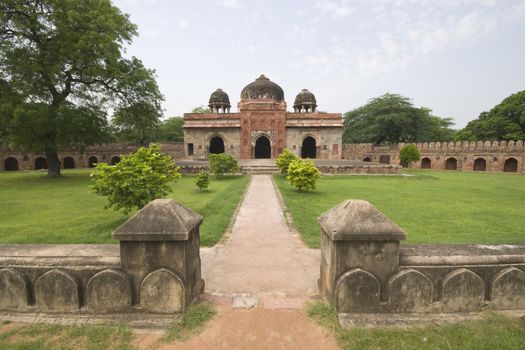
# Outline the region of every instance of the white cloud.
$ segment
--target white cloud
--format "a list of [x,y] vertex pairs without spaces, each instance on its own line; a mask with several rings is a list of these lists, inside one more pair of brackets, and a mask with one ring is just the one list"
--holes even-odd
[[351,7],[346,4],[346,1],[342,0],[340,1],[320,1],[314,4],[314,8],[320,10],[324,14],[328,14],[334,18],[338,18],[347,17],[355,11]]
[[183,18],[179,18],[177,21],[177,25],[179,29],[184,30],[188,27],[188,21]]
[[217,3],[219,6],[229,8],[236,8],[238,5],[238,0],[218,0]]

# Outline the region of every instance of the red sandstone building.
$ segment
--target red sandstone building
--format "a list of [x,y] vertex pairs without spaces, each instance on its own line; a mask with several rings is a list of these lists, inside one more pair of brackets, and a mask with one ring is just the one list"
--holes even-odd
[[321,113],[316,111],[317,104],[315,96],[305,88],[298,94],[293,105],[294,113],[287,112],[283,89],[262,74],[258,79],[248,85],[242,90],[237,113],[230,113],[231,105],[227,94],[220,89],[213,92],[209,100],[210,113],[184,113],[184,138],[185,154],[188,158],[199,159],[207,159],[209,153],[228,153],[240,159],[276,158],[285,147],[304,158],[341,159],[343,121],[341,113]]

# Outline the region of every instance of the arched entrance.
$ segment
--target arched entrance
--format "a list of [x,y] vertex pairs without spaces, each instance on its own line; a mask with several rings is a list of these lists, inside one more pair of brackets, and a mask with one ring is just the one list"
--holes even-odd
[[223,139],[217,136],[215,136],[210,140],[209,151],[210,154],[215,154],[224,153],[225,150],[224,143]]
[[315,159],[316,157],[316,141],[313,137],[309,136],[302,141],[301,156],[303,158],[308,158]]
[[476,171],[486,171],[486,160],[482,158],[476,158],[473,165],[473,170]]
[[115,165],[119,163],[120,162],[120,158],[119,156],[115,156],[111,158],[111,165]]
[[18,161],[17,159],[12,157],[9,157],[5,159],[4,164],[4,169],[7,171],[18,171],[19,169]]
[[75,162],[73,158],[71,157],[66,157],[63,159],[63,163],[64,169],[74,169],[75,167]]
[[431,169],[431,162],[430,158],[426,157],[421,160],[421,168],[424,169]]
[[505,159],[504,168],[504,172],[517,172],[518,170],[518,161],[514,158],[510,158],[506,160]]
[[369,157],[365,157],[363,160],[363,162],[371,162],[371,158]]
[[99,162],[98,161],[97,157],[93,156],[91,156],[90,158],[89,156],[88,163],[88,167],[91,168],[95,167],[95,164]]
[[271,158],[271,143],[269,139],[265,136],[260,136],[256,141],[254,151],[254,158],[258,159],[263,158]]
[[445,170],[457,170],[457,159],[455,158],[447,158],[445,164]]
[[39,157],[35,159],[35,170],[46,169],[48,169],[47,159],[43,157]]

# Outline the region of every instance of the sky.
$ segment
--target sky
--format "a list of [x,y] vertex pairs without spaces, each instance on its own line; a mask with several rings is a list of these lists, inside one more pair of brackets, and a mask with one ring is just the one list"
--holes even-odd
[[288,110],[292,110],[294,97],[305,87],[316,95],[319,110],[343,113],[363,105],[372,98],[388,92],[409,97],[415,105],[431,108],[435,115],[452,118],[456,128],[461,128],[511,94],[525,89],[525,0],[331,0],[325,1],[289,0],[113,0],[114,4],[130,16],[131,21],[138,25],[138,35],[127,48],[126,55],[139,57],[147,67],[155,70],[159,87],[165,98],[163,106],[166,117],[180,116],[198,106],[207,105],[210,94],[219,87],[228,93],[233,111],[237,110],[241,89],[263,73],[284,89]]

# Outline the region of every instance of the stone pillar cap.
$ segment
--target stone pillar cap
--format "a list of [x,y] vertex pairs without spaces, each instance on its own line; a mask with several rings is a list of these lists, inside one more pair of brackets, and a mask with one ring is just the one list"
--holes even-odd
[[149,203],[116,229],[112,234],[112,239],[123,241],[181,241],[190,239],[190,233],[194,228],[202,223],[203,217],[192,210],[181,205],[170,199],[156,199]]
[[367,201],[351,199],[345,201],[329,210],[319,217],[318,221],[323,231],[334,241],[397,241],[406,239],[407,235],[405,231],[389,219],[382,213]]

